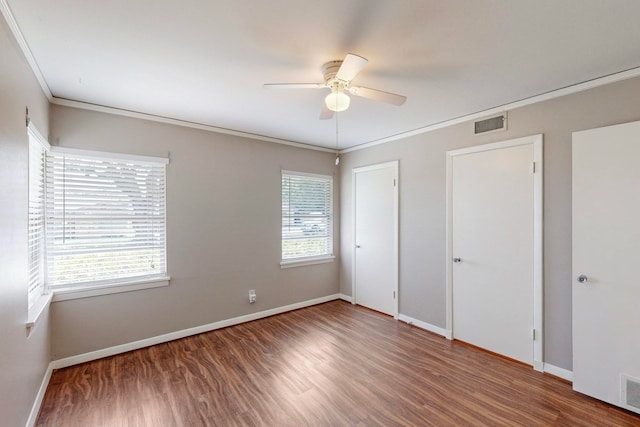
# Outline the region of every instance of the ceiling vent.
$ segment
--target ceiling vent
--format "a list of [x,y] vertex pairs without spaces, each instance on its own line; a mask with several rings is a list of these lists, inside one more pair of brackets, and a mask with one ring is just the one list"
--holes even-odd
[[480,120],[474,122],[474,134],[476,135],[488,133],[492,132],[505,131],[507,128],[507,113],[505,112],[498,115]]

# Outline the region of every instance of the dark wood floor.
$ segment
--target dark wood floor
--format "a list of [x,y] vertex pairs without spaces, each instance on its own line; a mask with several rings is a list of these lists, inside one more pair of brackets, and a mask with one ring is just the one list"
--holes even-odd
[[336,301],[87,363],[53,372],[41,410],[37,426],[422,426],[640,426],[639,416],[574,392],[568,383],[466,345],[450,341],[382,315],[341,301]]

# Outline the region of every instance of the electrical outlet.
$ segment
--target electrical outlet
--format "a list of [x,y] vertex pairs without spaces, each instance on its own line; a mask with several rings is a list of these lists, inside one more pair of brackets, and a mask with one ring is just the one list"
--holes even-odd
[[251,303],[255,303],[256,301],[256,291],[254,289],[250,289],[252,290],[249,290],[249,302]]

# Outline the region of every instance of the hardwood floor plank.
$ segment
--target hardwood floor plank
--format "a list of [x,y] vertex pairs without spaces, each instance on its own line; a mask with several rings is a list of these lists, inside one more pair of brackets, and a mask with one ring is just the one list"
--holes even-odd
[[454,342],[372,311],[341,301],[335,301],[55,371],[49,384],[37,422],[37,426],[293,426],[639,426],[640,416],[576,393],[567,382],[466,345]]

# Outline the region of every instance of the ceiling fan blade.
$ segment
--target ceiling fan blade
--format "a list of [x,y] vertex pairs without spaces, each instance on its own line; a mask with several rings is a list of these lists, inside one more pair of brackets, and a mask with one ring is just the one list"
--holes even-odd
[[348,82],[352,80],[362,69],[369,61],[365,58],[350,53],[346,55],[346,56],[336,75],[336,78]]
[[398,106],[402,105],[407,100],[406,96],[391,93],[369,88],[353,86],[348,89],[351,94],[365,98],[384,102]]
[[333,111],[328,109],[325,103],[323,101],[323,108],[319,117],[321,121],[322,120],[332,119],[334,113]]
[[267,89],[312,89],[325,88],[327,84],[321,83],[275,83],[271,84],[264,84],[263,87]]

